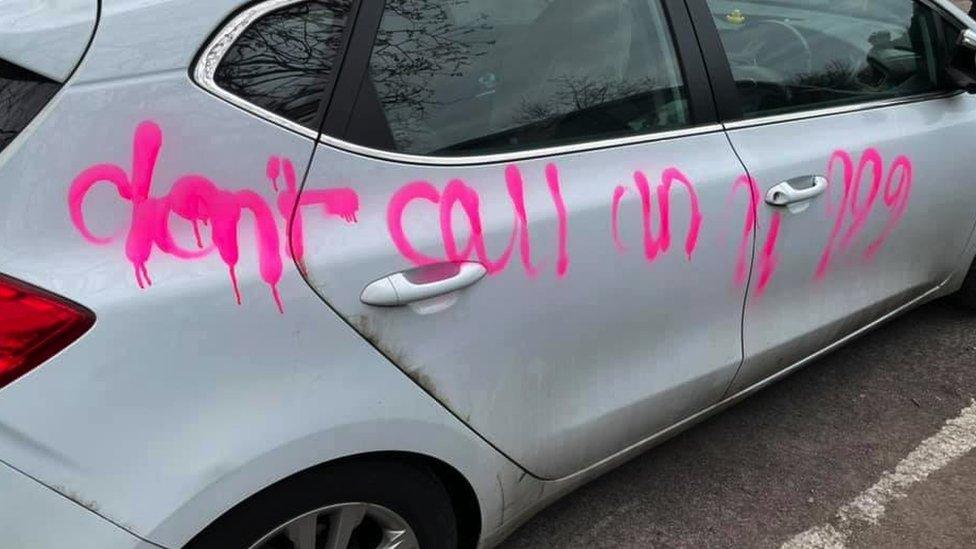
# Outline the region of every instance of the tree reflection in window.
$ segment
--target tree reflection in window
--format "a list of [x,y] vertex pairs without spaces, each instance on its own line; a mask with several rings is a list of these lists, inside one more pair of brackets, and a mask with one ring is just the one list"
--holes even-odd
[[397,150],[420,154],[464,154],[509,151],[630,135],[687,124],[688,118],[681,77],[660,5],[650,0],[430,0],[388,0],[370,61],[370,74]]
[[298,3],[270,12],[247,28],[225,54],[214,74],[216,85],[262,108],[313,129],[317,112],[339,49],[349,10],[350,0],[319,0]]
[[400,150],[411,150],[419,146],[416,141],[424,131],[423,122],[435,111],[449,104],[466,99],[463,91],[451,89],[464,82],[476,58],[486,55],[495,43],[492,26],[487,23],[487,14],[478,14],[465,21],[458,21],[454,13],[467,9],[470,2],[466,0],[445,1],[441,0],[387,0],[382,23],[373,46],[370,64],[370,74],[380,102],[386,109],[386,115]]

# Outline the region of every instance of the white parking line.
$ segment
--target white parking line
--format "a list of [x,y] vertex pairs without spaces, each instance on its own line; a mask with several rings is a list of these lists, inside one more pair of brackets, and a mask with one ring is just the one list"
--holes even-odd
[[838,549],[846,547],[847,538],[857,530],[876,524],[884,514],[886,505],[892,501],[905,497],[908,488],[976,448],[976,400],[970,406],[963,409],[958,416],[947,421],[938,433],[925,440],[898,464],[894,471],[886,471],[875,484],[841,507],[831,522],[807,530],[795,536],[782,545],[780,549],[806,549],[815,548]]

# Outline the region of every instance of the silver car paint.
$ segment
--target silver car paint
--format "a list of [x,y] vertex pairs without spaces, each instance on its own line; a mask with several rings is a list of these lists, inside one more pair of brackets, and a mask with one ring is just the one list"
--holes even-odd
[[63,82],[70,74],[81,58],[92,36],[97,16],[98,0],[6,0],[0,3],[0,58],[19,65],[56,81]]
[[[747,192],[730,201],[733,184],[743,171],[721,131],[670,140],[517,162],[446,167],[380,162],[320,145],[304,190],[348,186],[358,190],[361,204],[358,223],[346,225],[306,215],[306,260],[311,284],[360,332],[458,416],[533,474],[546,478],[560,478],[580,470],[719,400],[741,361],[739,324],[746,287],[734,283],[741,229],[748,206]],[[413,265],[394,248],[387,209],[412,181],[427,181],[442,192],[450,181],[458,178],[480,196],[483,231],[489,256],[497,260],[512,234],[515,214],[506,187],[506,171],[517,167],[523,178],[534,277],[515,253],[509,265],[445,301],[400,308],[377,308],[361,304],[360,291],[373,280]],[[635,170],[643,171],[656,189],[664,170],[678,167],[695,185],[703,219],[697,246],[689,260],[685,248],[691,217],[689,199],[679,184],[671,189],[672,249],[650,261],[644,256],[639,195],[633,185]],[[420,253],[443,258],[444,242],[436,205],[418,198],[402,214],[407,239]],[[546,176],[547,166],[556,166],[567,217],[568,268],[562,277],[558,272],[559,220]],[[610,210],[616,185],[629,187],[620,208],[620,237],[628,249],[619,252],[612,238]],[[467,226],[457,206],[454,221],[459,243],[467,239]],[[653,233],[658,237],[656,200]]]
[[[199,171],[230,189],[252,188],[270,200],[273,195],[262,175],[268,154],[290,156],[300,167],[311,152],[312,142],[249,115],[206,94],[189,81],[186,69],[210,32],[241,2],[166,2],[106,2],[101,29],[86,62],[65,91],[0,158],[0,263],[4,272],[59,292],[94,309],[100,318],[94,330],[70,349],[0,392],[0,457],[64,494],[97,504],[99,513],[162,545],[179,546],[222,512],[269,483],[319,462],[379,449],[417,452],[439,458],[462,472],[478,494],[484,526],[483,541],[489,546],[541,506],[719,407],[713,406],[670,429],[636,441],[632,446],[562,480],[540,483],[507,460],[418,388],[318,301],[289,262],[279,287],[287,314],[279,315],[258,272],[252,236],[243,230],[239,269],[243,306],[234,304],[225,266],[214,258],[182,262],[156,253],[149,264],[155,285],[139,291],[119,243],[99,248],[84,242],[67,218],[66,193],[72,179],[91,163],[112,162],[130,170],[133,128],[150,118],[162,128],[164,141],[153,189],[161,195],[178,175]],[[130,214],[126,202],[100,188],[85,206],[93,227],[110,232],[126,225]],[[350,228],[331,221],[321,228],[330,249],[315,254],[349,253],[335,237]],[[969,244],[940,293],[957,287],[976,248]],[[674,251],[644,273],[671,262],[678,269],[685,223],[675,221]],[[499,166],[492,176],[469,176],[485,197],[497,195]],[[638,261],[640,243],[633,226],[626,230],[630,254],[614,261]],[[540,184],[540,160],[525,163],[526,188]],[[387,169],[407,168],[376,161],[368,174],[395,184]],[[320,146],[320,151],[351,166],[364,159]],[[494,227],[511,227],[506,196],[499,214],[493,214]],[[336,182],[317,161],[309,184]],[[32,517],[47,522],[46,503],[36,502]],[[317,284],[328,293],[335,274],[326,271]],[[552,236],[533,228],[533,241],[551,242]],[[570,278],[583,257],[573,248]],[[180,242],[193,241],[188,227],[180,227]],[[667,306],[684,307],[683,296],[674,296]],[[499,407],[515,408],[525,403],[506,399]],[[694,166],[677,158],[673,161],[692,173]],[[632,211],[623,223],[637,225]],[[629,181],[624,170],[617,183]],[[389,272],[404,265],[384,265]]]
[[[830,196],[816,197],[805,211],[795,213],[782,208],[776,271],[765,293],[746,305],[744,333],[746,361],[731,390],[735,393],[873,321],[892,310],[934,289],[956,269],[976,218],[976,190],[969,165],[956,160],[967,157],[971,149],[968,137],[976,133],[976,100],[968,94],[955,95],[881,108],[730,130],[729,137],[752,176],[764,187],[798,176],[816,174],[826,175],[831,152],[839,149],[850,153],[855,166],[875,149],[883,160],[882,183],[876,200],[845,252],[840,244],[855,222],[850,215],[845,216],[826,270],[818,278],[817,270],[831,239],[843,193],[843,179],[835,168]],[[897,155],[905,155],[912,163],[911,194],[906,212],[872,259],[866,256],[867,247],[883,234],[896,209],[883,201],[887,179]],[[765,242],[775,209],[765,207],[760,217],[761,241]],[[867,205],[872,170],[866,167],[857,203]],[[897,171],[890,196],[896,195]]]
[[81,549],[151,549],[157,546],[142,540],[100,517],[96,509],[86,510],[77,503],[0,462],[0,493],[3,497],[0,501],[0,534],[3,546],[13,548],[35,548],[63,546],[69,539],[71,546]]

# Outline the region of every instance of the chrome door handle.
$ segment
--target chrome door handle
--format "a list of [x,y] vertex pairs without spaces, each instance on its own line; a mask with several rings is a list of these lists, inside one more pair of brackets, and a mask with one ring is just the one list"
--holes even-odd
[[362,292],[360,299],[364,304],[383,307],[397,307],[443,295],[469,287],[483,278],[488,270],[479,262],[446,262],[421,267],[389,275],[367,285]]
[[765,197],[766,203],[773,206],[786,206],[799,202],[809,200],[823,193],[827,188],[828,184],[827,180],[824,176],[816,175],[809,175],[795,178],[782,182],[768,190]]

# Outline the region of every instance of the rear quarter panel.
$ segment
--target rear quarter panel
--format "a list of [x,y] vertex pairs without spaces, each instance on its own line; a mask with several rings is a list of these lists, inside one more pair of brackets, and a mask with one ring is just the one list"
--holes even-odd
[[[226,192],[250,191],[269,206],[274,204],[274,191],[264,172],[268,155],[282,155],[304,168],[312,149],[312,141],[249,115],[194,86],[187,73],[196,51],[238,2],[183,2],[105,2],[101,28],[89,54],[73,81],[0,157],[0,267],[4,273],[57,292],[94,310],[98,320],[91,332],[52,360],[0,391],[0,458],[59,491],[94,503],[102,515],[159,544],[178,547],[228,508],[276,480],[330,459],[371,451],[409,451],[436,457],[461,471],[479,495],[486,532],[502,521],[502,487],[517,484],[520,472],[403,375],[318,300],[278,242],[282,273],[272,285],[259,252],[268,248],[268,231],[258,229],[247,211],[239,223],[240,257],[235,270],[243,303],[237,305],[227,263],[214,251],[197,259],[179,259],[152,246],[145,270],[153,284],[140,289],[126,238],[132,233],[133,202],[103,180],[83,195],[85,227],[113,241],[98,245],[85,238],[69,212],[69,190],[78,175],[99,164],[114,165],[134,184],[133,154],[148,146],[133,143],[137,126],[157,126],[162,140],[155,167],[149,174],[150,199],[168,195],[175,180],[186,175],[202,175]],[[178,219],[171,225],[179,245],[194,250],[193,229]],[[278,311],[271,286],[280,294],[284,315]],[[271,218],[280,235],[283,220]]]

